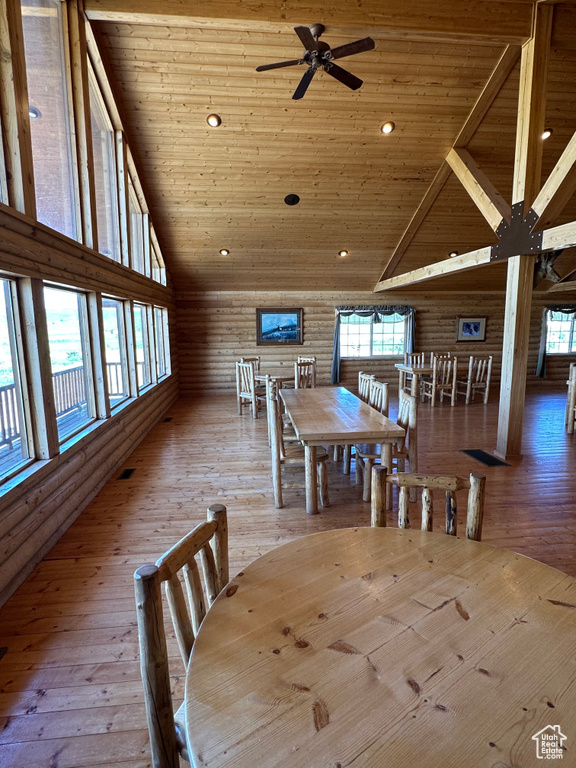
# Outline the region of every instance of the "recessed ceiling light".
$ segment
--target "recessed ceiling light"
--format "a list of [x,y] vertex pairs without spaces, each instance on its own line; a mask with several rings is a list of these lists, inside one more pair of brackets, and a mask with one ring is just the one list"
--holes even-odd
[[346,250],[340,250],[338,254],[340,257],[344,257],[348,255],[348,251]]
[[215,114],[210,114],[207,118],[207,123],[212,127],[216,127],[220,126],[222,121],[219,115]]
[[29,106],[29,117],[33,119],[41,118],[41,114],[39,109],[34,106],[30,105]]
[[230,251],[228,249],[224,248],[219,250],[220,255],[225,256],[229,255]]
[[300,198],[298,195],[294,194],[289,194],[284,198],[284,202],[288,205],[292,206],[297,204],[300,202]]
[[453,251],[449,253],[449,257],[452,258],[453,258],[459,255],[459,252],[457,251]]
[[542,139],[546,139],[550,137],[553,133],[553,129],[551,128],[547,128],[543,131],[542,135]]
[[391,121],[389,121],[384,123],[381,127],[381,131],[385,134],[389,134],[394,131],[395,127],[395,123]]

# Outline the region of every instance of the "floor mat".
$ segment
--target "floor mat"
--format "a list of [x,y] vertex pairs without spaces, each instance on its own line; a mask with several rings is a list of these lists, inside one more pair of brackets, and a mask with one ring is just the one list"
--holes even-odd
[[485,451],[477,449],[460,450],[461,452],[470,456],[486,466],[510,466],[510,465]]

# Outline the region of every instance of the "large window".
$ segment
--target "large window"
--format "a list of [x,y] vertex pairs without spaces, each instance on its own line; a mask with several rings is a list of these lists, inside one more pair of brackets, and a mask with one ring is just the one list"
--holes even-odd
[[169,352],[168,329],[168,313],[166,309],[161,307],[154,307],[154,329],[156,356],[157,378],[161,378],[169,373]]
[[129,210],[130,232],[131,267],[136,271],[145,274],[144,219],[138,199],[132,183],[130,180],[129,185]]
[[340,316],[340,357],[359,357],[392,356],[402,355],[405,349],[406,329],[407,318],[398,314],[388,315],[380,315],[378,323],[373,315],[367,317],[353,314]]
[[94,419],[94,403],[91,362],[89,352],[89,335],[87,319],[86,298],[84,294],[70,290],[45,287],[44,294],[57,422],[59,439],[62,441],[76,432]]
[[25,51],[37,214],[38,220],[69,237],[78,238],[74,152],[71,126],[72,122],[69,98],[62,15],[64,4],[59,0],[22,0],[23,28]]
[[121,261],[120,248],[120,235],[118,205],[118,195],[115,146],[114,132],[94,76],[90,70],[89,86],[92,138],[94,166],[94,178],[96,194],[96,208],[99,252],[117,261]]
[[134,303],[134,329],[138,387],[140,390],[151,383],[151,364],[150,343],[149,324],[148,309],[146,305]]
[[2,279],[0,283],[0,479],[10,475],[29,461],[31,453],[28,441],[26,419],[24,415],[22,369],[20,364],[21,356],[19,326],[15,296],[15,282]]
[[103,324],[105,348],[105,358],[110,405],[112,409],[130,397],[128,375],[128,364],[124,307],[124,301],[104,297],[102,301],[103,311]]
[[546,350],[547,354],[558,354],[576,352],[576,337],[574,325],[576,314],[568,314],[558,311],[548,310],[547,325],[547,333]]

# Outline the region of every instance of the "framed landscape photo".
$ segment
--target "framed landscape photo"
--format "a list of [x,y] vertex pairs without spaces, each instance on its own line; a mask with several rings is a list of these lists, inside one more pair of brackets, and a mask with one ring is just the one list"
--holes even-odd
[[302,315],[304,310],[293,308],[269,308],[263,309],[257,308],[256,312],[257,328],[257,345],[303,345]]
[[479,341],[477,342],[485,341],[486,327],[486,317],[457,317],[457,341],[472,342]]

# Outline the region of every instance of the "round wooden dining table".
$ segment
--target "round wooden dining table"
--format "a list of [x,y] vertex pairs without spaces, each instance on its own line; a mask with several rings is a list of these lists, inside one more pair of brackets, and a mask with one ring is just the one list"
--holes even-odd
[[229,583],[210,608],[194,645],[186,680],[186,723],[194,766],[241,768],[471,768],[521,768],[543,765],[538,749],[547,749],[557,737],[557,763],[576,766],[576,580],[560,571],[510,551],[443,534],[390,528],[354,528],[317,533],[299,538],[260,557]]

